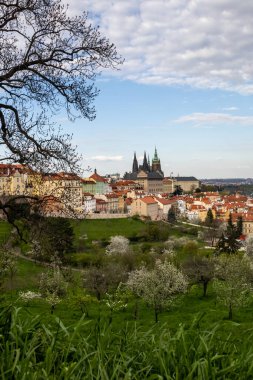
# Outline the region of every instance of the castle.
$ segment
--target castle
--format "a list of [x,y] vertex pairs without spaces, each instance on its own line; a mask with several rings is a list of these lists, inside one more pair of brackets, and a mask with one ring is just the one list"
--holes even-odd
[[132,167],[132,172],[125,173],[124,178],[126,180],[131,180],[139,184],[147,194],[148,193],[154,194],[159,193],[171,193],[175,190],[177,186],[181,187],[183,191],[188,192],[192,191],[200,186],[200,182],[194,176],[188,177],[164,177],[164,174],[161,168],[161,163],[157,153],[157,149],[155,148],[154,156],[152,160],[152,164],[150,164],[149,156],[148,159],[145,151],[142,165],[139,165],[136,156],[136,151],[134,155]]
[[152,164],[150,164],[149,156],[148,159],[145,151],[142,165],[138,165],[138,162],[136,156],[136,151],[134,154],[132,169],[132,172],[125,173],[124,178],[126,180],[132,180],[140,184],[143,188],[145,192],[150,193],[159,193],[163,192],[163,184],[164,174],[161,168],[160,160],[157,154],[157,149],[155,148],[154,156],[152,160]]

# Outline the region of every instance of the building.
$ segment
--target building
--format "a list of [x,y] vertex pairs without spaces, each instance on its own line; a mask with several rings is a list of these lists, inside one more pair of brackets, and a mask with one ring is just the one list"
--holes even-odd
[[160,160],[157,154],[157,149],[155,148],[154,156],[152,160],[152,164],[150,164],[150,160],[147,156],[145,151],[142,165],[139,165],[136,157],[136,153],[134,153],[132,168],[132,172],[125,173],[124,180],[130,180],[135,182],[139,184],[143,189],[145,193],[149,193],[154,194],[159,193],[163,193],[163,184],[164,174],[161,168]]
[[83,205],[84,213],[87,214],[93,213],[96,209],[96,200],[93,194],[86,192],[88,193],[83,193]]
[[131,214],[134,215],[138,215],[142,217],[147,217],[151,219],[152,220],[157,220],[159,217],[159,208],[158,204],[154,198],[150,196],[145,196],[145,197],[133,200],[131,206]]
[[101,194],[106,194],[111,192],[112,190],[111,186],[108,183],[106,179],[98,174],[96,168],[94,172],[89,178],[86,178],[82,179],[82,185],[83,191],[84,193],[88,192],[94,195]]
[[119,211],[119,196],[115,193],[109,193],[105,194],[100,194],[95,196],[96,199],[98,200],[98,199],[102,200],[106,202],[106,209],[108,213],[118,213]]
[[198,188],[200,187],[200,181],[196,179],[196,178],[192,176],[188,177],[182,177],[178,176],[173,178],[174,180],[174,189],[176,186],[180,186],[184,192],[190,192],[194,191]]

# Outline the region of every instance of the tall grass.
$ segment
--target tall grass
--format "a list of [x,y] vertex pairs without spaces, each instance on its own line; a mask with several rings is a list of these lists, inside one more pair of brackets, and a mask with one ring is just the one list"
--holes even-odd
[[94,327],[90,327],[89,336],[83,332],[87,330],[87,321],[80,319],[78,323],[67,327],[57,318],[49,324],[43,323],[39,316],[33,317],[28,314],[26,319],[19,309],[4,309],[0,315],[0,378],[4,380],[15,379],[19,380],[82,379],[120,380],[167,379],[253,379],[253,350],[252,346],[253,330],[248,331],[240,340],[236,340],[230,335],[222,339],[221,326],[217,324],[208,330],[200,330],[196,321],[187,329],[180,325],[174,332],[164,325],[156,326],[145,332],[135,326],[126,325],[119,331],[114,331],[112,327],[105,323],[99,323]]

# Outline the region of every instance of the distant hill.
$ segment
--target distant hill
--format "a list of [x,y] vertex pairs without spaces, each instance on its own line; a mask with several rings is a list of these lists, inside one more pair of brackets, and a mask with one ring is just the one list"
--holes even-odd
[[202,184],[219,185],[230,185],[228,184],[235,185],[252,185],[253,183],[253,178],[216,178],[214,179],[200,179],[200,180]]

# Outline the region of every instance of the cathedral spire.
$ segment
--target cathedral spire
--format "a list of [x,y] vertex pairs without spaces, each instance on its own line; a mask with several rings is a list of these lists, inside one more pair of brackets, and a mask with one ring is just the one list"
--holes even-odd
[[144,172],[145,171],[149,171],[149,167],[146,155],[146,151],[144,151],[143,167]]
[[136,156],[136,152],[134,152],[134,156],[132,170],[133,173],[137,173],[138,171],[138,164]]
[[154,160],[158,160],[157,149],[155,145],[155,147]]

